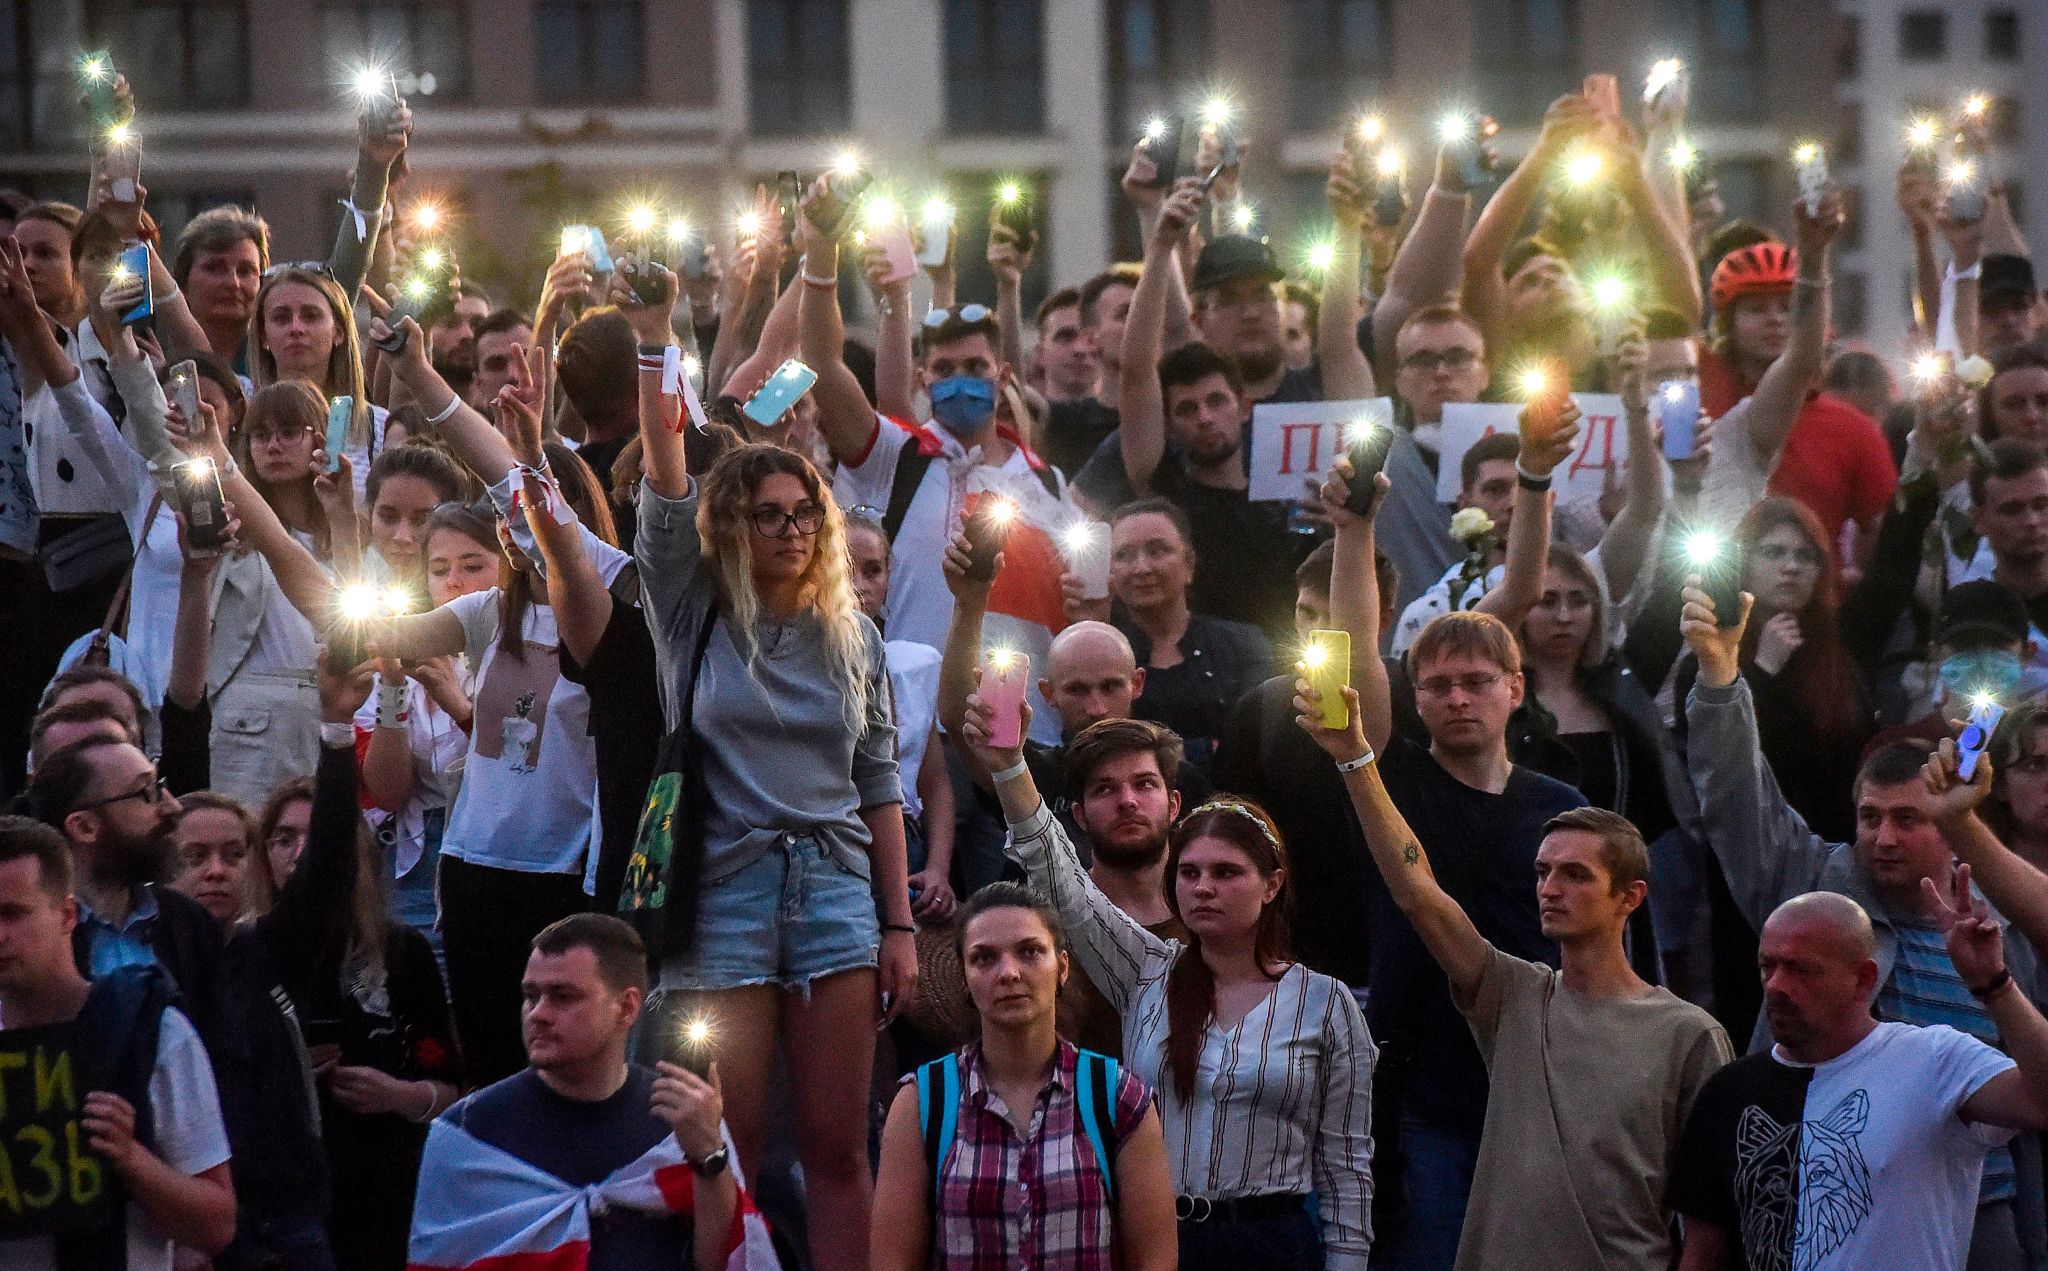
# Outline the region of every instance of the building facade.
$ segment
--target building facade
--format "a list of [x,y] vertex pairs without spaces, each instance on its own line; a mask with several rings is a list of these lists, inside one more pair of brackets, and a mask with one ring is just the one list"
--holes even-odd
[[1151,115],[1223,93],[1239,104],[1253,156],[1247,187],[1258,229],[1284,250],[1313,232],[1321,216],[1322,169],[1351,119],[1373,108],[1417,156],[1440,109],[1466,103],[1499,117],[1508,154],[1526,146],[1546,104],[1592,69],[1616,70],[1630,95],[1653,59],[1676,54],[1693,70],[1693,142],[1713,163],[1731,211],[1783,226],[1792,188],[1785,156],[1793,140],[1836,118],[1830,0],[0,0],[0,183],[74,200],[83,190],[84,140],[72,66],[80,49],[107,47],[138,87],[145,184],[170,229],[209,202],[254,202],[276,228],[280,256],[316,254],[334,226],[352,147],[348,73],[368,55],[407,75],[420,131],[403,200],[434,194],[457,211],[465,276],[530,297],[560,221],[614,217],[627,197],[654,196],[685,216],[723,223],[751,184],[787,167],[814,172],[851,140],[907,203],[943,189],[961,209],[964,296],[988,294],[981,252],[988,195],[1000,179],[1020,179],[1032,189],[1046,241],[1026,290],[1081,280],[1108,258],[1135,252],[1135,227],[1115,188],[1130,145]]

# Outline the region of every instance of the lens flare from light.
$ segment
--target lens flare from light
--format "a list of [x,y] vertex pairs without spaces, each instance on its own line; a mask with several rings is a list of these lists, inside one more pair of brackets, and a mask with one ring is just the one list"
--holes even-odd
[[1446,113],[1439,121],[1438,132],[1441,141],[1446,144],[1462,142],[1470,139],[1473,133],[1473,124],[1469,117],[1461,112]]
[[1964,114],[1972,119],[1982,117],[1988,110],[1990,100],[1987,94],[1979,92],[1971,94],[1965,99],[1962,109]]
[[991,650],[987,656],[988,666],[992,669],[1001,672],[1007,671],[1017,666],[1022,658],[1016,650],[1000,647]]
[[1684,543],[1685,556],[1690,563],[1701,568],[1711,566],[1720,558],[1724,545],[1721,534],[1711,530],[1700,530],[1689,534]]
[[1673,143],[1667,153],[1670,164],[1675,171],[1686,172],[1691,171],[1698,161],[1698,153],[1695,147],[1689,142],[1681,139]]
[[1523,370],[1518,379],[1519,385],[1525,397],[1532,399],[1542,396],[1549,388],[1549,375],[1542,366],[1533,366]]
[[1383,118],[1376,114],[1367,114],[1360,119],[1356,127],[1356,134],[1359,140],[1369,145],[1379,143],[1385,137],[1385,123]]
[[1310,243],[1304,252],[1304,261],[1307,271],[1318,274],[1327,273],[1334,264],[1336,248],[1334,242],[1327,239],[1320,239]]
[[1581,150],[1566,159],[1563,168],[1564,177],[1568,184],[1577,187],[1587,187],[1598,181],[1604,171],[1604,158],[1597,150]]
[[1239,233],[1247,233],[1253,226],[1255,219],[1255,211],[1249,203],[1240,203],[1232,211],[1232,224]]
[[1797,144],[1792,153],[1793,160],[1798,166],[1805,167],[1814,163],[1822,157],[1822,149],[1817,143],[1808,141]]
[[106,138],[109,145],[115,147],[124,147],[130,144],[134,139],[134,132],[132,126],[127,122],[111,124],[108,128],[106,134]]
[[1645,91],[1646,96],[1653,97],[1675,82],[1684,68],[1679,58],[1664,58],[1653,63],[1646,79]]
[[1404,167],[1404,157],[1400,151],[1391,147],[1382,150],[1377,157],[1375,163],[1377,174],[1382,178],[1392,178],[1400,176]]
[[1939,135],[1939,125],[1937,121],[1923,117],[1912,119],[1906,130],[1906,139],[1908,146],[1916,150],[1925,150],[1935,145]]
[[666,238],[673,243],[680,243],[686,241],[690,238],[690,223],[685,217],[676,216],[669,219],[666,226]]

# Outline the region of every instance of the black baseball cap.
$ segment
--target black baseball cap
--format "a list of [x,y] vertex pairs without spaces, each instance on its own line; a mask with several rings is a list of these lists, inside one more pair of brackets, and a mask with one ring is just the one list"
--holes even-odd
[[1948,589],[1943,598],[1935,635],[1936,642],[1952,648],[1961,643],[1974,646],[1987,643],[2018,644],[2028,640],[2031,624],[2025,605],[2017,595],[2002,584],[1989,580],[1977,580],[1962,583]]
[[1270,246],[1263,240],[1240,234],[1223,234],[1209,241],[1198,256],[1191,287],[1197,292],[1213,289],[1231,282],[1248,279],[1270,283],[1280,282],[1286,275],[1278,266]]
[[1980,302],[1995,295],[2021,295],[2031,302],[2037,291],[2036,279],[2032,265],[2026,257],[2007,253],[1990,253],[1982,258],[1979,285]]

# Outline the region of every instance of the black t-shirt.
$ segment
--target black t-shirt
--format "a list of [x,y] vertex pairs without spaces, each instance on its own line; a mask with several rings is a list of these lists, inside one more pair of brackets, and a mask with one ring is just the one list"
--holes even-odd
[[1295,676],[1275,675],[1239,700],[1228,716],[1210,773],[1217,789],[1258,802],[1274,820],[1288,852],[1293,910],[1290,941],[1293,954],[1313,970],[1362,988],[1368,981],[1370,947],[1366,927],[1368,854],[1350,812],[1349,796],[1332,761],[1297,724],[1293,703]]
[[[530,1068],[473,1094],[445,1115],[468,1133],[575,1187],[593,1186],[640,1157],[671,1131],[649,1111],[654,1074],[647,1068],[631,1064],[625,1083],[609,1099],[593,1102],[572,1100],[554,1091]],[[592,1215],[589,1271],[639,1271],[644,1268],[689,1266],[692,1253],[690,1222],[682,1215],[659,1218],[624,1210]]]
[[598,772],[598,811],[603,842],[595,881],[594,906],[598,912],[614,912],[626,864],[633,847],[665,726],[659,694],[655,647],[641,609],[615,601],[605,631],[587,664],[577,664],[565,645],[559,652],[562,678],[583,685],[590,697],[589,726]]
[[1162,668],[1148,665],[1153,652],[1150,637],[1120,609],[1113,619],[1132,644],[1139,665],[1145,668],[1145,688],[1133,704],[1133,716],[1169,727],[1182,737],[1188,759],[1205,771],[1209,769],[1231,707],[1277,669],[1272,647],[1257,626],[1223,620],[1198,612],[1190,615],[1189,625],[1178,646],[1183,659],[1174,666]]
[[[1586,802],[1577,790],[1517,764],[1499,795],[1470,787],[1446,771],[1424,747],[1396,737],[1379,760],[1380,773],[1394,801],[1427,854],[1435,878],[1468,915],[1481,936],[1509,955],[1558,966],[1557,947],[1541,933],[1533,866],[1544,826],[1552,816]],[[1367,872],[1368,926],[1371,936],[1371,989],[1368,1017],[1371,1033],[1406,1065],[1404,1115],[1478,1137],[1484,1122],[1489,1077],[1468,1025],[1455,1003],[1446,977],[1373,868]]]
[[1197,560],[1195,577],[1189,592],[1189,607],[1197,612],[1258,627],[1282,641],[1292,632],[1292,614],[1296,597],[1295,570],[1316,544],[1315,536],[1290,531],[1286,503],[1250,501],[1245,490],[1227,490],[1194,483],[1177,455],[1166,455],[1153,479],[1153,492],[1179,505],[1191,523]]
[[1092,395],[1049,402],[1040,454],[1045,459],[1063,472],[1079,473],[1104,440],[1113,434],[1118,425],[1118,411]]
[[579,447],[576,453],[593,471],[601,488],[609,492],[612,482],[612,467],[631,439],[630,435],[611,439],[586,442]]

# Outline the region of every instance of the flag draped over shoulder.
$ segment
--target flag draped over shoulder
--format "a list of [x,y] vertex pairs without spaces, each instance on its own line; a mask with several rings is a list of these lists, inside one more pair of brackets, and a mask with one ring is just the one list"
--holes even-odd
[[[408,1257],[409,1271],[583,1271],[588,1266],[591,1217],[609,1210],[627,1210],[654,1216],[693,1214],[695,1178],[673,1136],[665,1136],[644,1154],[592,1187],[575,1187],[447,1121],[438,1119],[431,1127],[421,1168]],[[726,1243],[727,1271],[774,1271],[778,1266],[765,1220],[752,1203],[734,1164],[740,1202]]]

